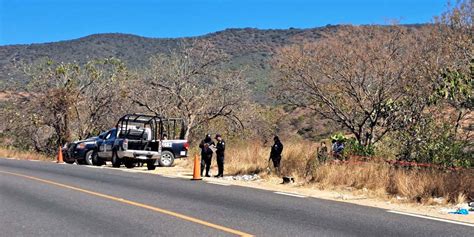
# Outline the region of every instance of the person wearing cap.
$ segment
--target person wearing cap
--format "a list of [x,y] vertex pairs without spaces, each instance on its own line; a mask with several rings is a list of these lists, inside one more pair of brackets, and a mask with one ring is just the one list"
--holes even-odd
[[215,146],[215,142],[211,139],[211,135],[207,134],[205,138],[201,142],[199,146],[201,149],[201,176],[203,176],[204,167],[206,169],[206,173],[205,177],[210,177],[209,172],[211,166],[212,160],[213,150],[212,152],[211,146]]
[[278,136],[275,136],[274,139],[274,145],[272,146],[270,156],[269,161],[272,160],[275,169],[278,173],[280,170],[280,162],[282,157],[281,156],[283,149],[283,145],[280,140]]
[[216,146],[216,158],[218,166],[218,174],[214,177],[223,177],[224,171],[224,164],[225,142],[220,134],[216,134],[217,145]]

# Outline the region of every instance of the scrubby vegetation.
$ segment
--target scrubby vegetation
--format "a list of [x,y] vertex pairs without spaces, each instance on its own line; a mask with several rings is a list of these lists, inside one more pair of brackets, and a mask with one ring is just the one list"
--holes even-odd
[[[405,196],[415,200],[428,199],[434,196],[443,196],[452,201],[464,198],[474,199],[473,186],[474,147],[473,138],[474,73],[472,3],[464,0],[452,7],[431,24],[412,26],[399,25],[331,26],[307,30],[275,30],[235,29],[190,39],[150,39],[125,35],[96,35],[69,42],[31,46],[29,55],[24,46],[0,46],[2,82],[0,143],[4,147],[53,155],[58,146],[75,139],[88,137],[112,126],[117,118],[127,112],[140,112],[183,117],[187,122],[186,135],[194,145],[204,133],[222,133],[229,144],[226,164],[232,174],[267,172],[269,140],[278,133],[285,144],[282,173],[296,176],[308,182],[316,182],[320,187],[347,186]],[[316,144],[338,132],[346,135],[346,147],[343,156],[350,161],[353,156],[363,156],[363,165],[346,165],[342,162],[320,164],[316,159]],[[434,168],[396,168],[387,164],[389,160],[405,161],[432,164]]]

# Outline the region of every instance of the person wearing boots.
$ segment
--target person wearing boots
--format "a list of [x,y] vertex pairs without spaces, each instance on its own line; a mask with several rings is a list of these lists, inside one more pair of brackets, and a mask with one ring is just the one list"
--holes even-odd
[[216,146],[216,155],[218,167],[218,174],[214,177],[223,177],[224,171],[224,160],[225,154],[224,156],[225,150],[225,142],[220,134],[216,134],[217,145]]
[[283,145],[280,140],[278,136],[275,136],[274,139],[274,145],[272,146],[269,160],[272,160],[274,167],[277,173],[279,173],[280,169],[280,162],[282,157],[281,156],[283,149]]
[[199,146],[201,149],[201,176],[203,176],[204,167],[206,169],[206,173],[205,177],[210,177],[209,172],[211,165],[213,152],[211,148],[210,147],[215,145],[211,138],[211,134],[207,134],[205,138],[201,142]]

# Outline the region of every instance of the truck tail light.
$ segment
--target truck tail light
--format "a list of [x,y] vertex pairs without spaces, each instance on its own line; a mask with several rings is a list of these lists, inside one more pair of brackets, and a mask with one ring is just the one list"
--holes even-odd
[[128,139],[124,139],[123,142],[122,146],[123,150],[127,150],[128,148]]
[[190,143],[186,142],[184,144],[184,149],[187,150],[189,149],[189,144]]

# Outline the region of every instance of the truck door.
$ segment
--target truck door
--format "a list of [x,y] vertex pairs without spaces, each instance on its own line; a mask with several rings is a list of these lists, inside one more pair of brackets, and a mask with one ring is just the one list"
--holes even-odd
[[104,140],[99,148],[99,156],[102,157],[107,158],[111,158],[112,156],[112,150],[116,137],[116,129],[115,129],[113,130],[112,130],[106,135]]

